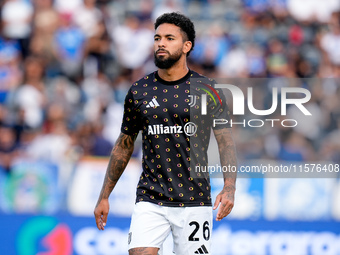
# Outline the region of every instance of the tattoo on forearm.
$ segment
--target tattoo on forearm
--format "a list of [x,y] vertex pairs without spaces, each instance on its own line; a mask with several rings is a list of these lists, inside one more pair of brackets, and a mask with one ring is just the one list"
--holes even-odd
[[230,200],[234,200],[235,186],[235,184],[233,183],[228,183],[226,184],[225,182],[225,185],[221,193],[225,195],[226,195],[226,197]]
[[[223,128],[225,129],[215,130],[214,133],[219,147],[219,151],[221,164],[223,166],[237,167],[237,161],[235,147],[232,137],[230,128]],[[235,186],[237,171],[234,172],[230,171],[231,172],[227,171],[228,172],[224,172],[225,186],[223,190],[223,192],[225,192],[233,196],[235,191]]]
[[134,148],[134,142],[137,136],[137,135],[132,136],[121,133],[117,140],[115,145],[111,153],[110,159],[105,176],[103,185],[97,204],[103,199],[107,199],[112,191],[123,172],[130,158]]

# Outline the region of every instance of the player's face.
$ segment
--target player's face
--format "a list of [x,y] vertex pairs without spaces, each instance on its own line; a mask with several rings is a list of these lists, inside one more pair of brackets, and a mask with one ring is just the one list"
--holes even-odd
[[183,57],[185,57],[185,53],[187,53],[187,48],[186,44],[191,43],[187,41],[184,41],[183,34],[180,29],[180,28],[172,24],[164,23],[159,25],[156,31],[154,38],[154,56],[155,64],[158,68],[163,69],[167,69],[171,67]]

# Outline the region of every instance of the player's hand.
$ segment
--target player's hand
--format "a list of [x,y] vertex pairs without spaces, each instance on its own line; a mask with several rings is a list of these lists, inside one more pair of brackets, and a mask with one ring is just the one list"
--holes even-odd
[[105,225],[106,225],[108,213],[109,211],[109,204],[108,199],[103,199],[99,202],[98,202],[94,211],[95,218],[97,227],[99,230],[104,230]]
[[[234,200],[235,186],[233,185],[225,185],[222,191],[217,195],[214,205],[213,210],[217,209],[219,207],[216,217],[216,221],[220,221],[230,213],[234,205]],[[221,204],[220,206],[218,205]]]

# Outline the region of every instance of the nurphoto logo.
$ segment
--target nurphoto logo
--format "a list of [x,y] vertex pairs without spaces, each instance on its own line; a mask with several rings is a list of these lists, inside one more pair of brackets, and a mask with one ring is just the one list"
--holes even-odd
[[[280,88],[274,87],[271,90],[271,106],[267,109],[255,109],[254,94],[252,87],[248,87],[244,96],[244,92],[238,86],[230,84],[216,84],[215,89],[226,89],[231,93],[232,99],[232,115],[237,116],[246,116],[245,105],[247,105],[247,109],[251,114],[262,117],[261,118],[245,119],[241,119],[241,121],[237,121],[224,119],[213,119],[213,127],[220,125],[230,124],[230,126],[240,125],[244,127],[258,128],[268,124],[274,127],[276,123],[280,123],[282,127],[294,127],[298,125],[298,121],[295,119],[263,118],[264,117],[275,113],[279,108],[281,116],[287,116],[287,107],[294,106],[305,116],[312,116],[311,112],[303,105],[310,101],[311,97],[311,92],[305,88],[297,87],[284,87]],[[215,100],[210,92],[209,94],[202,94],[201,107],[201,115],[207,115],[207,95],[209,95],[215,102]],[[293,98],[289,95],[298,95],[298,98]],[[220,99],[217,93],[216,94],[218,99]]]

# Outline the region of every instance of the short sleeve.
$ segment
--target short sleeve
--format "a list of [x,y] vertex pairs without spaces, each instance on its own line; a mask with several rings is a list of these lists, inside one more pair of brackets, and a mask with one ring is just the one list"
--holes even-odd
[[213,125],[212,128],[216,130],[216,129],[229,128],[231,127],[230,122],[230,113],[226,98],[222,90],[220,89],[215,89],[213,94],[214,98],[209,104],[210,111],[209,112],[210,118],[213,120],[220,120],[217,125]]
[[139,109],[136,107],[131,89],[130,89],[127,94],[124,103],[124,114],[121,128],[121,132],[125,134],[132,135],[134,135],[139,134],[138,133],[141,128],[141,122]]

